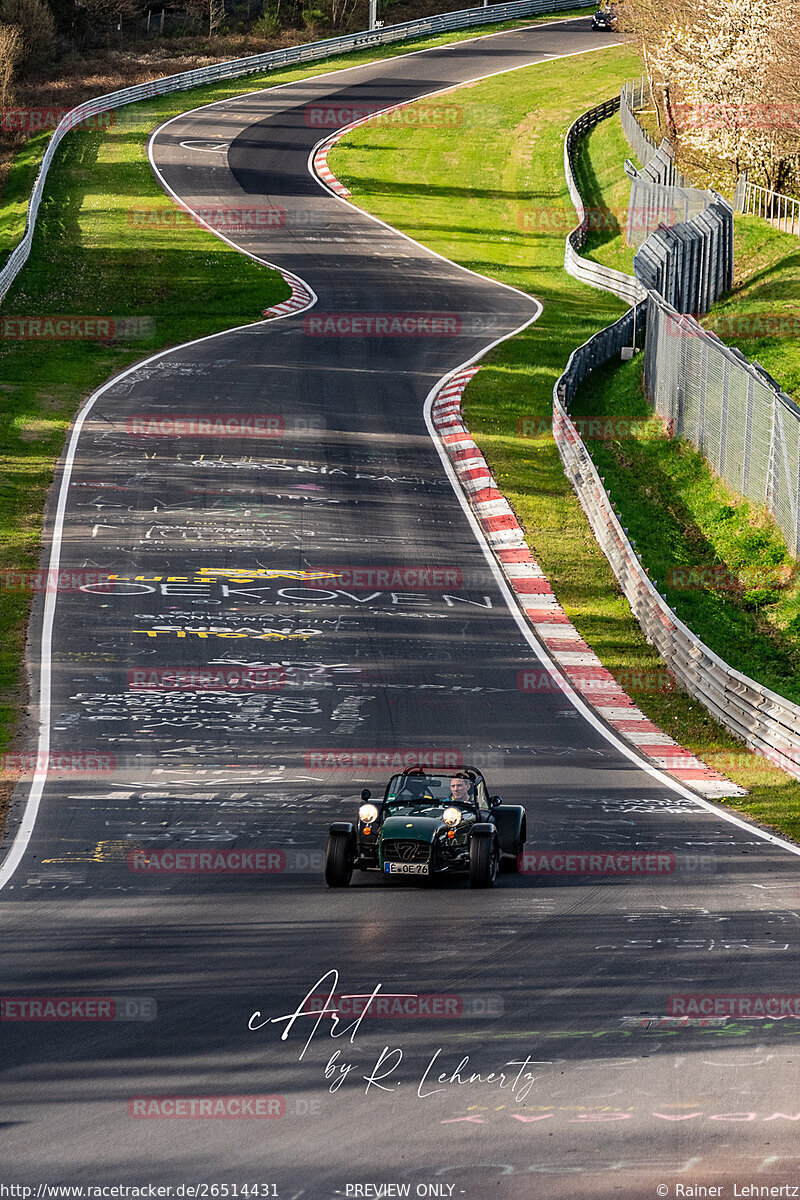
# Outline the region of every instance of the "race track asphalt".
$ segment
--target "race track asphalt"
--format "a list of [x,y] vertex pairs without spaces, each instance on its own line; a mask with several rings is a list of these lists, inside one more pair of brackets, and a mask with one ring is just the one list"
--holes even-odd
[[[49,614],[38,604],[30,653],[36,689],[40,659],[52,663],[49,727],[53,757],[34,828],[0,895],[4,997],[116,997],[113,1021],[18,1021],[6,1002],[0,1034],[4,1113],[0,1126],[0,1183],[228,1185],[273,1185],[280,1198],[375,1195],[357,1187],[390,1183],[412,1195],[580,1198],[670,1196],[696,1184],[791,1186],[799,1173],[796,1020],[667,1020],[671,995],[795,995],[798,963],[797,856],[717,814],[631,762],[555,688],[520,691],[519,672],[538,666],[455,494],[424,420],[424,401],[439,378],[537,315],[536,301],[451,265],[329,195],[308,172],[307,157],[321,135],[316,108],[383,107],[473,78],[607,45],[584,17],[348,69],[198,110],[170,122],[153,137],[152,159],[166,186],[191,208],[285,212],[280,224],[228,236],[251,255],[299,275],[318,297],[307,312],[225,333],[166,353],[112,382],[86,412],[56,486],[46,528],[67,570],[117,576],[116,583],[60,592]],[[674,854],[674,870],[657,876],[504,875],[490,892],[453,881],[434,890],[362,876],[343,892],[326,889],[320,870],[328,822],[353,815],[361,785],[379,790],[385,770],[347,767],[350,750],[436,754],[483,767],[491,790],[527,808],[530,849]],[[134,870],[136,850],[272,850],[272,873],[178,874]],[[414,995],[420,1015],[380,1013],[346,1029],[289,1014],[327,986],[336,993]],[[151,1097],[272,1097],[269,1119],[157,1119]],[[443,313],[445,334],[326,336],[313,317]],[[175,419],[248,421],[248,435],[198,429],[175,436]],[[10,829],[21,847],[27,793],[20,787]],[[216,691],[202,686],[204,670],[215,671]]]

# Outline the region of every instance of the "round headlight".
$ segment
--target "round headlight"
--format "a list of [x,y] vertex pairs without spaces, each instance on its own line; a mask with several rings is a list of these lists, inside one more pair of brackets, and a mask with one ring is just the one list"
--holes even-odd
[[376,821],[378,817],[378,811],[375,805],[367,803],[361,805],[359,809],[359,820],[365,824],[370,825]]
[[458,825],[462,818],[462,814],[461,810],[455,807],[449,807],[443,811],[443,819],[446,824],[453,826]]

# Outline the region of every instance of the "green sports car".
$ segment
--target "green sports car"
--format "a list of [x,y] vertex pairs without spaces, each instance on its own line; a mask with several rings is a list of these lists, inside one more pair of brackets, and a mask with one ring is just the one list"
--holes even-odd
[[416,766],[390,778],[381,804],[372,803],[370,791],[362,791],[357,823],[336,822],[330,826],[325,864],[325,881],[331,887],[348,887],[354,869],[379,872],[384,879],[414,876],[430,882],[440,875],[467,874],[472,887],[492,887],[501,865],[517,871],[526,838],[526,819],[524,807],[503,804],[499,796],[489,796],[483,774],[475,768],[461,768],[449,774],[431,774]]

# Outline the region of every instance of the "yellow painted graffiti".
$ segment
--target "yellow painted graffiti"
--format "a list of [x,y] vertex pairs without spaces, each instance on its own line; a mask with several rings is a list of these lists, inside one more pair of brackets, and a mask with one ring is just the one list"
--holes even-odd
[[281,579],[296,582],[325,579],[335,579],[339,577],[336,573],[327,571],[289,570],[262,568],[247,569],[243,568],[202,568],[192,575],[181,576],[169,575],[143,575],[131,576],[111,574],[106,579],[116,582],[169,583],[183,583],[208,584],[220,581],[228,580],[237,584],[252,583],[266,580]]
[[67,852],[64,856],[46,859],[42,859],[42,864],[65,864],[79,862],[112,862],[125,861],[130,852],[142,848],[140,844],[129,841],[98,841],[93,852],[86,851]]
[[162,636],[182,638],[193,636],[203,639],[211,637],[227,639],[278,640],[304,640],[321,634],[321,630],[306,629],[293,632],[283,632],[276,630],[269,630],[258,633],[253,633],[242,631],[207,631],[185,630],[132,630],[136,634],[143,634],[151,638]]

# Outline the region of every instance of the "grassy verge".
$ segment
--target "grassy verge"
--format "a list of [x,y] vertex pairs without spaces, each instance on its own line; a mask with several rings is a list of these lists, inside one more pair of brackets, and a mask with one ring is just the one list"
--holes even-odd
[[[570,350],[612,319],[623,307],[612,298],[579,285],[563,272],[564,213],[569,207],[562,167],[562,137],[575,116],[612,93],[638,70],[636,57],[625,47],[562,62],[552,61],[515,74],[511,88],[506,80],[489,80],[473,87],[471,98],[502,107],[503,119],[482,137],[454,142],[433,130],[371,129],[352,133],[329,157],[333,169],[364,207],[455,261],[527,290],[545,303],[542,317],[530,329],[493,351],[465,394],[465,416],[494,473],[525,528],[528,541],[570,617],[607,666],[618,678],[642,678],[642,688],[631,692],[644,711],[666,731],[750,790],[736,806],[757,820],[800,840],[800,787],[757,756],[749,754],[690,697],[679,690],[650,685],[664,680],[663,665],[640,631],[566,479],[552,438],[525,439],[517,433],[520,418],[549,418],[553,383],[565,364]],[[606,146],[591,168],[597,178],[596,193],[612,209],[601,183],[623,146]],[[602,126],[589,147],[604,140]]]
[[631,159],[638,168],[639,164],[624,135],[618,115],[599,122],[580,142],[574,161],[574,176],[589,217],[589,231],[581,256],[632,275],[634,248],[626,246],[626,229],[630,192],[630,182],[624,171],[624,160]]

